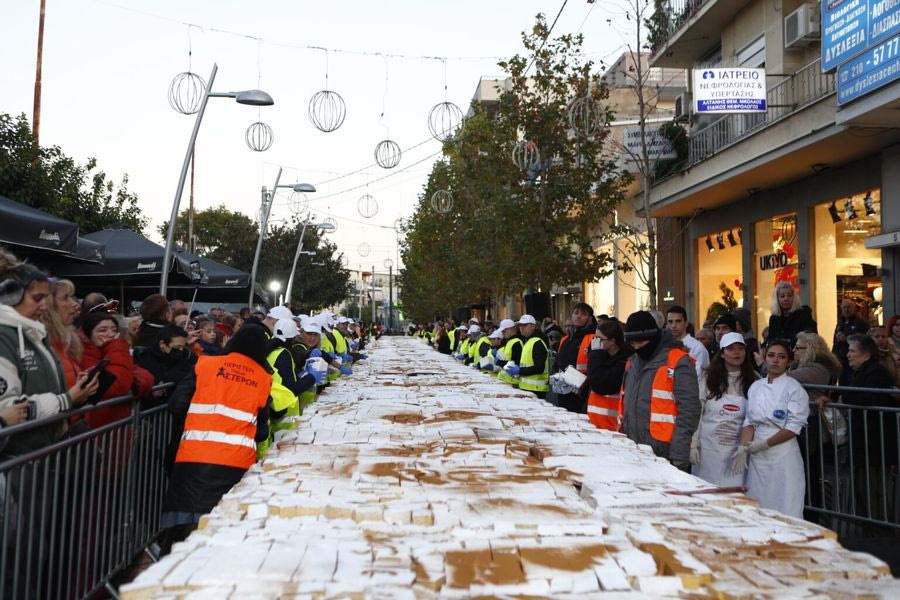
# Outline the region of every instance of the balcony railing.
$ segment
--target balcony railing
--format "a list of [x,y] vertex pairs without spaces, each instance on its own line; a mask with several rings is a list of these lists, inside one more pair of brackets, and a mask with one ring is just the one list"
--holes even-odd
[[662,14],[654,14],[651,20],[650,41],[653,54],[663,46],[669,38],[709,0],[668,0],[662,3]]
[[770,88],[767,93],[767,112],[750,114],[733,114],[722,117],[696,132],[691,133],[688,167],[696,164],[706,159],[748,136],[774,123],[835,92],[835,81],[834,74],[823,74],[819,58],[794,74],[786,77]]

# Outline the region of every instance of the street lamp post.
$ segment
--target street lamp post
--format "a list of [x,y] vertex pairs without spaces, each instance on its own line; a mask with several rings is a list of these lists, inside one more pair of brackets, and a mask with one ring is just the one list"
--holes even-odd
[[[290,304],[290,300],[299,256],[305,252],[302,250],[305,231],[308,226],[318,228],[323,232],[329,232],[335,229],[334,224],[325,222],[319,223],[309,223],[308,217],[304,222],[299,239],[288,281],[285,296]],[[314,193],[315,188],[311,189]]]
[[272,206],[274,202],[274,195],[278,188],[289,188],[296,192],[316,192],[315,187],[310,184],[300,183],[282,185],[279,183],[283,168],[279,167],[274,184],[270,192],[264,186],[262,190],[261,225],[251,270],[251,279],[248,306],[253,307],[253,293],[262,245],[265,235]]
[[[167,233],[162,268],[159,293],[165,296],[167,293],[169,268],[173,253],[175,228],[188,169],[196,140],[209,97],[221,97],[234,98],[237,103],[254,106],[269,106],[274,104],[272,97],[264,91],[254,89],[237,92],[211,92],[217,71],[217,65],[214,64],[202,99],[199,107],[179,178],[171,213]],[[252,281],[251,283],[251,298],[252,296]]]

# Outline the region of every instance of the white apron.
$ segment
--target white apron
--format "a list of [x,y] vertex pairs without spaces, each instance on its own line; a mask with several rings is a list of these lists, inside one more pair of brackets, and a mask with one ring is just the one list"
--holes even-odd
[[[748,496],[757,500],[762,508],[775,510],[785,515],[802,519],[805,493],[805,474],[798,442],[796,438],[750,456],[747,477]],[[767,439],[782,429],[789,429],[797,435],[805,424],[809,413],[808,396],[797,381],[786,375],[782,375],[770,383],[765,378],[752,384],[748,394],[748,405],[745,425],[752,425],[755,429],[754,440]]]
[[740,486],[744,484],[745,474],[733,472],[731,468],[732,458],[739,443],[740,432],[744,421],[747,401],[744,397],[734,394],[723,394],[722,398],[706,400],[699,426],[700,456],[700,463],[693,466],[692,473],[716,486],[725,487]]

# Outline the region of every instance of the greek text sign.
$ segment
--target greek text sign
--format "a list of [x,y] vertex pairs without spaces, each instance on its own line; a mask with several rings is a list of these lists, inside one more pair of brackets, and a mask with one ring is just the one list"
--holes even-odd
[[822,0],[822,71],[829,71],[863,51],[868,47],[884,41],[900,31],[900,0]]
[[766,112],[766,100],[765,69],[755,68],[714,68],[693,70],[694,110],[701,114]]
[[839,66],[837,74],[838,104],[844,104],[896,80],[900,79],[900,33],[868,50],[862,54]]
[[[651,161],[673,159],[677,157],[669,139],[665,137],[658,128],[647,127],[644,135],[647,149],[648,157]],[[626,128],[624,132],[624,140],[626,151],[626,159],[630,161],[642,160],[643,154],[640,127],[634,127],[632,128]]]

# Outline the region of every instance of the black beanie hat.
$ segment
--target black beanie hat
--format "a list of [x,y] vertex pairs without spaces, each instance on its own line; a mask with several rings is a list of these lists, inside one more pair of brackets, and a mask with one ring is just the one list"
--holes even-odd
[[714,323],[714,327],[720,325],[725,325],[729,327],[731,331],[736,332],[737,330],[737,322],[734,316],[730,313],[719,316]]
[[659,332],[659,328],[655,319],[648,311],[638,311],[628,316],[624,330],[624,334],[626,341],[650,340],[656,337]]
[[117,319],[112,315],[106,312],[100,311],[98,312],[90,313],[85,319],[82,324],[82,328],[86,336],[90,338],[94,329],[103,321],[111,321],[116,324],[117,329],[119,324]]

